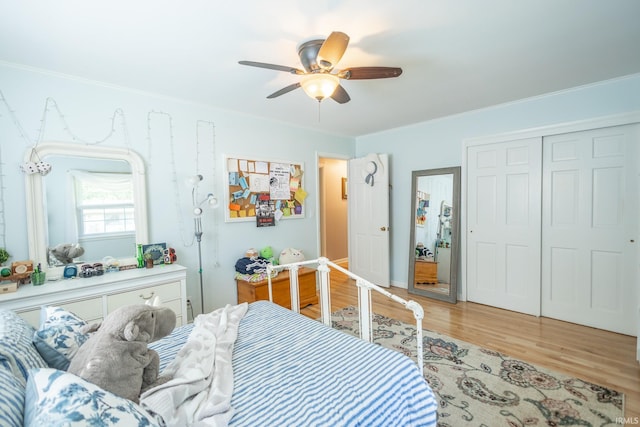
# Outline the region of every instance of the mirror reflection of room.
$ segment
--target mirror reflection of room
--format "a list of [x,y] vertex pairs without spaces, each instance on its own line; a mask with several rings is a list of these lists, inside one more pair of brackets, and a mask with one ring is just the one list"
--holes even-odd
[[127,162],[116,160],[61,156],[51,156],[46,159],[56,165],[43,181],[48,235],[47,247],[49,248],[48,266],[61,266],[70,261],[58,259],[56,248],[69,246],[82,248],[72,260],[77,263],[100,261],[106,254],[118,258],[132,257],[135,246],[135,212],[133,198],[133,188],[131,170]]
[[448,295],[450,290],[451,240],[453,213],[451,198],[453,191],[453,174],[448,174],[441,175],[423,176],[418,178],[416,196],[415,245],[415,271],[414,284],[416,288],[440,293]]

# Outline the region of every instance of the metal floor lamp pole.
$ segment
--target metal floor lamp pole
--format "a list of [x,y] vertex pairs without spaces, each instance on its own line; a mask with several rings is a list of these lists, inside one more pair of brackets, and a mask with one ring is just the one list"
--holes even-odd
[[200,283],[201,309],[201,314],[204,314],[204,300],[203,279],[202,258],[201,245],[201,241],[203,232],[202,228],[201,217],[197,215],[194,219],[195,231],[195,235],[197,242],[198,246],[199,276]]

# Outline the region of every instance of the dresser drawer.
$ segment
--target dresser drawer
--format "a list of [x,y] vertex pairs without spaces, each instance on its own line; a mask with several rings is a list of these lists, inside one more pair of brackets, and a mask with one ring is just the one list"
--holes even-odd
[[[94,298],[69,302],[59,303],[54,302],[48,305],[62,308],[76,315],[88,323],[95,323],[100,322],[103,320],[102,316],[103,310],[101,297]],[[36,328],[40,327],[40,318],[41,308],[22,311],[18,311],[18,314],[30,324]]]
[[60,306],[66,310],[77,315],[79,317],[89,323],[101,322],[103,320],[102,315],[103,311],[102,302],[102,298],[95,298],[91,299],[60,304]]
[[[178,306],[180,306],[181,293],[180,282],[172,282],[170,283],[114,294],[107,296],[107,314],[122,306],[136,304],[145,304],[148,300],[152,300],[156,295],[160,298],[162,305],[168,305],[169,301],[178,300]],[[181,316],[181,310],[175,314]]]

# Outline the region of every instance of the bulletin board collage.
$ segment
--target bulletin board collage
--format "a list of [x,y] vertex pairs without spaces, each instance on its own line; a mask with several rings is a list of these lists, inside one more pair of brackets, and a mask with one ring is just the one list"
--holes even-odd
[[225,222],[254,221],[257,227],[275,226],[281,219],[303,218],[305,213],[305,201],[307,194],[303,185],[304,168],[301,162],[262,160],[229,156],[225,158],[225,175],[227,180],[225,193],[226,199]]

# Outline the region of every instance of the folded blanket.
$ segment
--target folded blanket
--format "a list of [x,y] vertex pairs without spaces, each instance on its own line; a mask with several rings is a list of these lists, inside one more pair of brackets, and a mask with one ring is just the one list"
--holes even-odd
[[238,327],[248,308],[248,303],[233,306],[230,305],[207,314],[197,316],[194,322],[194,327],[185,344],[179,351],[176,357],[161,374],[173,379],[146,391],[140,396],[140,404],[167,426],[226,426],[234,414],[230,404],[233,388],[232,352],[237,337]]

